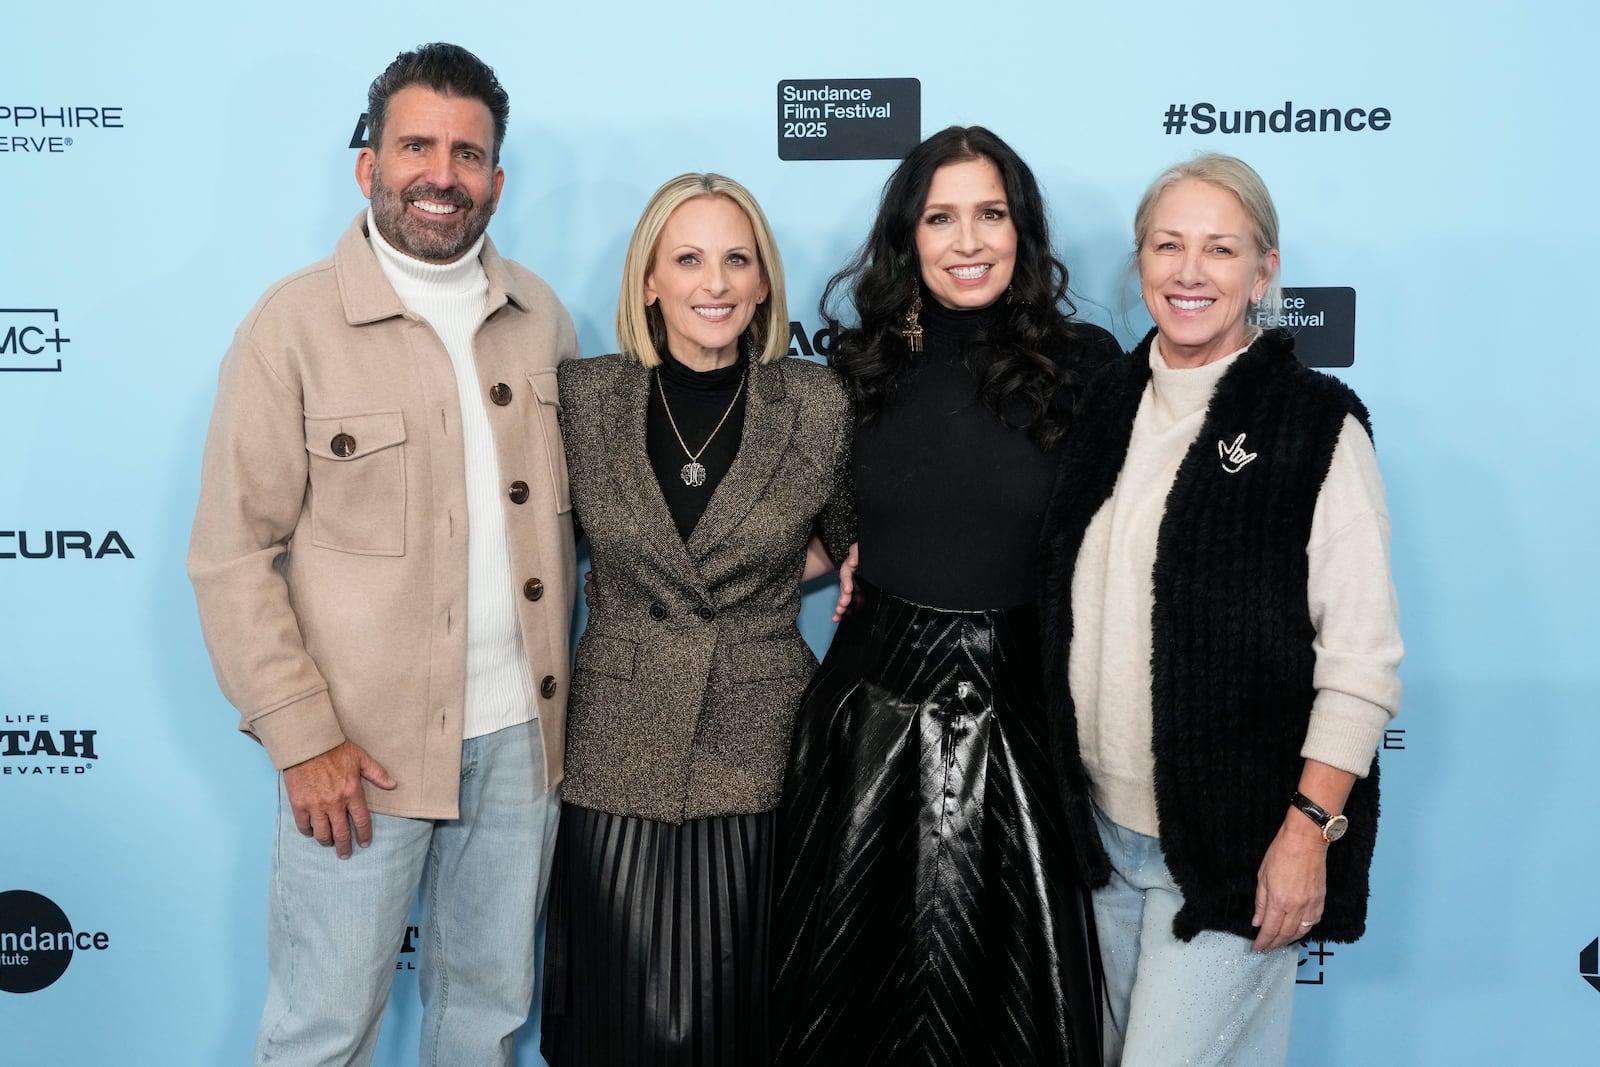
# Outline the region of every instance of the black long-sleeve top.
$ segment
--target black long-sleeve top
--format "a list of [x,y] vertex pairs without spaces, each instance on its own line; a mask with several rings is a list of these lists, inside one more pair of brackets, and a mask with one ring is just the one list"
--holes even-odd
[[[742,387],[749,361],[743,353],[729,366],[705,372],[694,371],[663,350],[661,364],[656,368],[647,410],[647,452],[677,530],[686,542],[715,490],[738,454],[748,393]],[[684,446],[693,451],[705,446],[697,461],[706,468],[705,483],[690,487],[682,478],[681,470],[691,459]],[[681,445],[661,400],[664,387],[671,417],[684,441]],[[707,440],[726,412],[726,419],[707,445]]]
[[[916,603],[954,610],[976,610],[1034,603],[1040,526],[1054,478],[1055,460],[1031,440],[1025,430],[1006,425],[980,398],[978,377],[963,358],[963,342],[992,328],[1006,311],[1003,303],[971,311],[950,310],[930,300],[923,306],[924,350],[900,376],[878,416],[857,424],[853,460],[862,577],[891,594]],[[1083,350],[1052,354],[1082,375],[1118,349],[1109,333],[1078,323]]]

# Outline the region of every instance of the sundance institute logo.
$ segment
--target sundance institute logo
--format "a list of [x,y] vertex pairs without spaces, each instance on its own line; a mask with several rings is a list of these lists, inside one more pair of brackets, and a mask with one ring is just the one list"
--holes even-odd
[[48,897],[26,890],[0,891],[0,992],[23,994],[35,992],[51,985],[63,975],[77,951],[105,950],[110,946],[107,932],[74,931],[64,912]]

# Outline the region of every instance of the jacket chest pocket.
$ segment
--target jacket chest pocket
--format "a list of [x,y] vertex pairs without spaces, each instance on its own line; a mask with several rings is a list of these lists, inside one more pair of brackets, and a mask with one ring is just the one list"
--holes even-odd
[[399,411],[333,417],[305,416],[305,446],[309,455],[310,483],[311,541],[319,547],[363,555],[401,556],[405,550],[406,481],[404,446],[406,435],[403,417]]
[[542,446],[555,498],[556,513],[571,511],[571,501],[567,466],[559,422],[559,392],[557,372],[552,370],[529,373],[528,379],[535,398],[533,417],[537,424],[533,429],[534,439],[531,448],[536,451]]

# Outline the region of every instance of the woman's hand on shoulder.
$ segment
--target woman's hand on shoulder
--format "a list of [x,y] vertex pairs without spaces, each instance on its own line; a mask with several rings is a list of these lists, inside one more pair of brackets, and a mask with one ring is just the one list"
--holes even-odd
[[839,566],[839,593],[832,619],[836,623],[841,622],[852,600],[856,574],[859,564],[857,543],[851,543],[845,559]]

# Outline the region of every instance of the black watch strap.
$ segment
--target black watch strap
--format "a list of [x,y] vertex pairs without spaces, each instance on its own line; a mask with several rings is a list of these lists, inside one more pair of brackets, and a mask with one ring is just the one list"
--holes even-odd
[[1294,791],[1290,798],[1290,804],[1302,812],[1320,827],[1326,828],[1334,816],[1298,791]]

